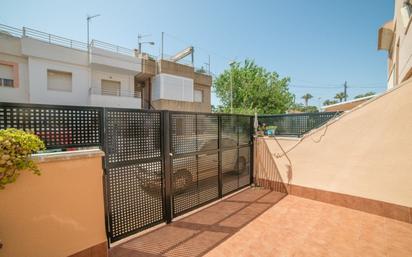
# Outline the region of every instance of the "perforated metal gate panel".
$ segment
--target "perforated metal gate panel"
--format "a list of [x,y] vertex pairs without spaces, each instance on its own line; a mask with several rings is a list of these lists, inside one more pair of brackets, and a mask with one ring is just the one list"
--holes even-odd
[[170,113],[171,137],[171,150],[173,155],[172,162],[172,181],[173,211],[174,215],[178,215],[182,213],[219,197],[219,166],[218,143],[218,115],[206,114]]
[[[220,192],[226,194],[250,184],[250,116],[183,113],[174,112],[170,114],[171,137],[172,167],[172,185],[173,213],[175,217],[181,214],[220,197]],[[221,179],[222,189],[220,183],[219,169],[221,169]]]
[[105,109],[105,148],[106,154],[105,158],[106,186],[106,205],[110,240],[113,242],[137,232],[164,220],[163,176],[161,142],[161,112],[151,112],[135,110],[117,109]]
[[221,147],[222,155],[222,194],[225,195],[235,191],[245,186],[250,184],[251,178],[251,167],[250,163],[251,147],[250,143],[251,137],[251,118],[247,116],[233,115],[222,115],[221,119],[222,141]]
[[10,128],[14,128],[32,131],[42,139],[48,149],[59,148],[94,146],[99,146],[101,143],[101,122],[102,108],[53,105],[26,104],[6,103],[0,103],[0,129]]

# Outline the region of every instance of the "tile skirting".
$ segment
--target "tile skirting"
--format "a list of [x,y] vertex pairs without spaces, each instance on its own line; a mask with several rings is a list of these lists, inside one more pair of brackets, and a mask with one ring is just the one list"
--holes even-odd
[[[285,184],[288,194],[300,197],[318,201],[348,208],[393,219],[404,222],[412,223],[412,208],[410,207],[394,204],[382,201],[365,198],[341,193],[334,192],[318,189],[295,185],[290,184],[290,185]],[[283,187],[279,185],[284,183],[273,181],[268,181],[264,179],[260,179],[256,182],[263,186],[267,186],[271,189],[275,190]]]
[[108,244],[107,242],[103,242],[99,244],[98,244],[83,250],[69,256],[67,257],[108,257]]

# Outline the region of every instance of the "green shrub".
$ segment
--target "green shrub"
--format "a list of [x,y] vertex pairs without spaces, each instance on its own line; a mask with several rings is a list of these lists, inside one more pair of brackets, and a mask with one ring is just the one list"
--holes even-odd
[[35,162],[30,159],[30,154],[35,153],[46,148],[45,147],[41,139],[32,133],[12,128],[9,128],[4,130],[0,130],[0,189],[4,189],[5,185],[14,182],[19,175],[19,171],[27,169],[31,170],[35,175],[40,175],[40,171]]

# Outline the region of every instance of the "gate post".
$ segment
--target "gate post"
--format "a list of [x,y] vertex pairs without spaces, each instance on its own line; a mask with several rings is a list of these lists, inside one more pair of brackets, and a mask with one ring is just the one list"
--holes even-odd
[[170,111],[161,111],[161,136],[163,163],[162,163],[164,175],[164,212],[166,223],[171,223],[173,217],[172,194],[172,174],[170,140]]
[[255,164],[254,166],[255,159],[254,161],[255,151],[255,135],[254,120],[254,116],[250,117],[250,136],[249,134],[250,140],[249,146],[250,148],[250,184],[252,184],[255,182],[254,180]]
[[222,124],[221,115],[218,115],[218,192],[219,198],[222,198],[223,194],[223,185],[222,166]]

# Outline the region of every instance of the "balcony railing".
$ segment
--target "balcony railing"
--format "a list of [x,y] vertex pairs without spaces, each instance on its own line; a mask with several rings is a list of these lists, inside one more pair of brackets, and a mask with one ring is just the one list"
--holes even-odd
[[141,92],[139,91],[135,91],[116,89],[108,89],[96,87],[92,87],[91,89],[90,87],[90,94],[95,95],[118,96],[116,97],[128,97],[141,98]]
[[[27,37],[39,40],[47,43],[66,47],[79,50],[87,51],[88,49],[87,43],[83,42],[62,37],[26,27],[22,29],[0,24],[0,32],[8,34],[15,37]],[[104,42],[96,40],[92,40],[91,45],[92,46],[113,52],[131,56],[136,56],[134,50]]]
[[23,30],[9,26],[1,24],[0,25],[0,32],[3,33],[8,34],[15,37],[21,37],[23,34]]
[[91,47],[94,47],[99,48],[104,50],[108,50],[108,51],[117,53],[121,54],[135,57],[135,50],[134,50],[116,45],[96,40],[92,40],[91,45]]
[[81,50],[87,51],[87,43],[82,42],[62,37],[40,31],[33,29],[23,27],[23,36],[24,36],[36,39],[48,43],[71,48]]

